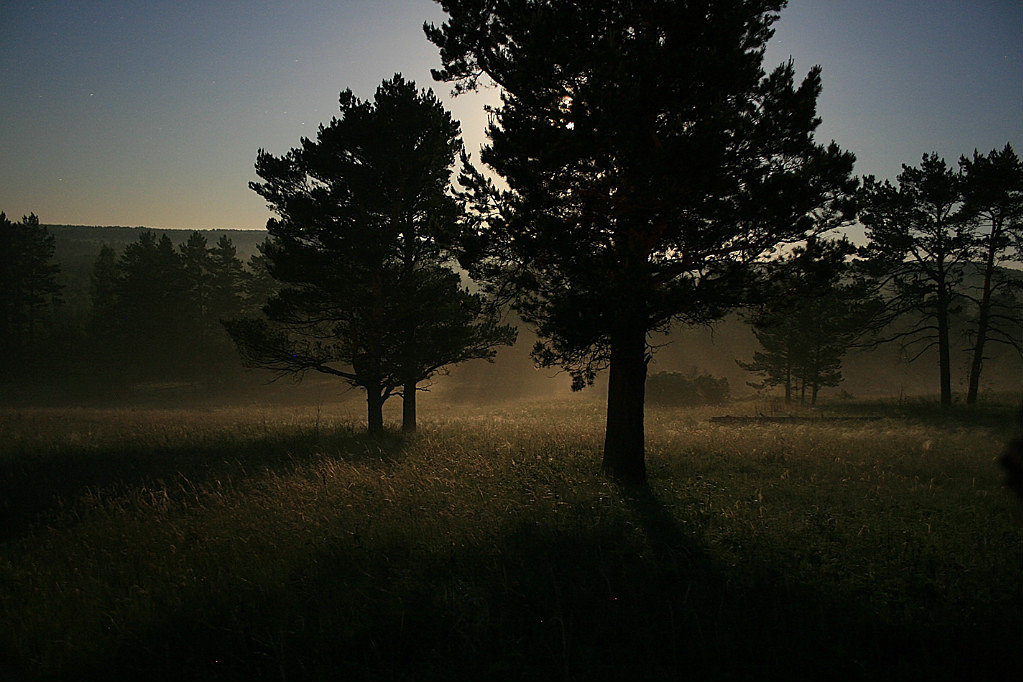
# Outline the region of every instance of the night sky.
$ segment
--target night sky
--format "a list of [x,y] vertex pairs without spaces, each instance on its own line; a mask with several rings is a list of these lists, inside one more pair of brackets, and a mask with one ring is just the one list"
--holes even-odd
[[[484,95],[450,99],[448,84],[433,84],[428,70],[440,64],[436,49],[423,37],[423,21],[443,22],[439,6],[430,0],[336,0],[332,2],[219,2],[159,1],[27,2],[4,0],[0,5],[0,206],[12,219],[34,211],[44,223],[122,225],[179,228],[262,228],[269,214],[261,198],[247,188],[259,147],[281,155],[337,113],[337,92],[350,86],[360,98],[370,97],[380,81],[399,71],[422,86],[435,87],[462,122],[467,147],[474,152],[482,141]],[[936,151],[952,163],[975,148],[985,152],[1009,142],[1023,155],[1023,4],[1017,0],[793,0],[783,14],[767,57],[768,68],[792,56],[801,75],[815,64],[823,65],[820,141],[834,139],[858,156],[856,172],[894,178],[903,163],[916,164],[925,152]]]

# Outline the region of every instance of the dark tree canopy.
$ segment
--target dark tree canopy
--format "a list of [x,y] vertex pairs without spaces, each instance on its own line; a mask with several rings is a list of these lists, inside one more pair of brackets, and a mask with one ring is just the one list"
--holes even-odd
[[842,359],[871,318],[877,314],[882,302],[869,294],[868,284],[854,274],[850,258],[857,250],[848,240],[810,237],[805,245],[798,246],[774,264],[770,271],[768,299],[750,315],[754,333],[761,347],[754,355],[752,363],[738,362],[740,366],[763,377],[757,388],[780,385],[784,387],[786,404],[792,401],[794,390],[798,388],[800,404],[806,404],[808,391],[810,404],[816,404],[817,394],[822,387],[837,386],[843,379],[841,372]]
[[866,176],[860,195],[860,218],[869,240],[867,252],[890,294],[885,315],[878,318],[883,322],[908,319],[909,326],[887,337],[883,341],[899,340],[911,350],[911,360],[932,348],[937,348],[941,403],[951,405],[951,317],[961,304],[964,270],[976,255],[976,237],[973,222],[966,219],[962,209],[962,180],[960,175],[936,154],[924,155],[919,167],[904,165],[894,187],[889,181],[879,182],[872,176]]
[[450,270],[448,247],[458,221],[458,206],[448,191],[453,164],[461,149],[459,127],[431,91],[421,91],[398,75],[380,85],[372,101],[360,101],[350,90],[340,93],[340,116],[320,128],[315,140],[302,139],[300,147],[279,158],[261,150],[255,166],[262,183],[250,183],[277,216],[267,223],[270,236],[261,249],[265,269],[281,285],[264,306],[265,319],[236,320],[227,326],[248,364],[299,375],[310,370],[334,375],[366,390],[370,431],[382,429],[382,405],[391,395],[400,394],[405,405],[404,428],[414,428],[416,386],[447,365],[473,358],[493,358],[495,345],[511,343],[514,331],[498,323],[496,312],[484,306],[483,299],[462,287],[458,275]]
[[94,262],[90,278],[92,305],[88,322],[89,364],[109,382],[185,379],[204,383],[221,379],[225,373],[239,369],[230,341],[218,322],[221,317],[237,317],[242,311],[241,291],[245,275],[230,238],[224,235],[212,249],[201,232],[192,232],[177,249],[165,234],[159,238],[151,231],[142,231],[134,242],[128,243],[120,257],[111,246],[104,246]]
[[243,296],[251,274],[245,271],[245,267],[237,254],[237,249],[229,237],[223,234],[209,251],[209,295],[208,318],[219,325],[219,321],[236,316],[243,305]]
[[121,337],[126,343],[125,362],[153,377],[170,374],[183,363],[190,337],[180,333],[183,327],[188,328],[189,301],[185,294],[188,288],[188,279],[181,257],[168,236],[162,235],[158,240],[154,233],[146,231],[141,234],[138,240],[127,245],[119,260],[119,276],[117,282],[118,313]]
[[0,212],[0,376],[10,371],[16,371],[29,355],[41,323],[41,315],[59,301],[62,287],[57,279],[60,268],[53,260],[55,245],[54,238],[32,213],[16,223],[8,219],[4,213]]
[[210,336],[220,328],[211,315],[212,301],[212,261],[208,241],[199,231],[193,231],[184,243],[179,246],[182,282],[180,291],[183,316],[181,321],[185,323],[179,334],[185,338],[183,345],[187,354],[194,363],[201,364],[205,358],[204,349]]
[[571,373],[576,389],[590,383],[598,370],[610,367],[604,470],[620,480],[645,479],[643,409],[649,333],[674,323],[710,322],[747,299],[753,266],[781,243],[802,240],[811,230],[833,228],[843,216],[847,194],[854,189],[851,154],[814,141],[821,70],[815,68],[798,84],[791,61],[765,74],[763,52],[783,2],[744,1],[660,2],[537,0],[438,0],[449,17],[442,26],[426,25],[427,36],[439,47],[444,67],[433,74],[465,91],[489,79],[501,89],[501,105],[494,110],[481,160],[506,183],[499,187],[467,165],[461,180],[479,218],[465,257],[473,276],[510,295],[522,318],[536,326],[540,340],[533,354],[542,366],[561,366]]
[[981,374],[988,342],[1007,344],[1023,354],[1023,321],[1019,313],[1023,289],[1020,273],[1007,270],[1005,266],[1023,261],[1023,164],[1010,144],[1000,150],[993,150],[986,155],[975,151],[972,158],[961,157],[960,163],[965,218],[973,223],[978,241],[979,285],[968,287],[964,294],[970,301],[976,314],[971,317],[972,344],[967,404],[975,404],[978,398]]
[[93,315],[111,325],[116,318],[116,307],[119,272],[116,252],[110,245],[103,245],[94,263],[90,278],[90,297]]
[[120,274],[117,252],[110,245],[104,245],[95,260],[90,275],[90,295],[91,307],[88,320],[89,356],[89,363],[92,368],[107,373],[115,362],[114,357],[123,354],[121,331],[122,327],[119,307],[119,282]]

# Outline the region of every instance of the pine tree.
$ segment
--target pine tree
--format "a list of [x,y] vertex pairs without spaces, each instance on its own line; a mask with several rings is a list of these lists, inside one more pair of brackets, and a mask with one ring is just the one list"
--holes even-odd
[[100,318],[108,319],[115,315],[116,301],[120,273],[118,268],[116,251],[108,245],[104,244],[94,263],[90,278],[90,299],[93,311],[97,313]]
[[610,370],[603,469],[615,479],[645,481],[644,428],[645,379],[651,351],[647,335],[676,323],[707,323],[747,300],[758,263],[781,243],[799,241],[819,226],[835,225],[852,188],[852,155],[814,141],[821,70],[814,68],[798,85],[791,61],[764,73],[764,50],[783,2],[739,0],[657,2],[538,0],[438,0],[449,17],[442,26],[426,25],[427,37],[439,47],[443,68],[433,74],[464,92],[489,79],[500,88],[501,104],[493,110],[482,160],[506,183],[501,187],[470,166],[460,179],[479,218],[464,257],[473,277],[512,297],[520,316],[536,328],[540,341],[533,356],[541,366],[561,366],[572,375],[574,389],[590,384],[599,370]]
[[185,242],[179,246],[183,290],[182,291],[183,325],[177,332],[183,340],[191,369],[201,375],[206,375],[210,370],[209,364],[211,359],[208,349],[213,332],[215,321],[212,316],[212,263],[210,251],[206,237],[197,231],[193,231]]
[[1023,163],[1008,143],[1001,151],[993,150],[987,155],[974,152],[972,160],[962,156],[960,165],[963,181],[964,213],[978,230],[981,284],[964,293],[974,306],[972,354],[966,403],[973,406],[978,398],[981,372],[988,340],[1013,346],[1017,353],[1023,353],[1022,335],[1023,321],[1018,314],[1020,294],[1023,290],[1019,276],[1009,272],[1004,267],[1014,261],[1018,263],[1023,253],[1014,253],[1013,245],[1023,243]]
[[867,282],[855,275],[849,258],[857,250],[847,239],[813,238],[772,265],[770,298],[751,317],[753,331],[763,350],[754,352],[753,362],[738,362],[743,369],[763,375],[763,381],[753,387],[784,386],[786,403],[791,403],[794,390],[798,387],[800,404],[806,404],[808,390],[810,405],[814,405],[821,387],[836,386],[843,380],[841,372],[842,358],[866,326],[866,322],[878,313],[882,305],[879,299],[870,295]]
[[260,150],[255,172],[263,181],[249,186],[266,199],[276,216],[266,224],[270,236],[261,248],[264,265],[280,286],[263,307],[266,319],[235,320],[225,324],[247,364],[298,375],[311,370],[336,376],[366,391],[369,431],[383,430],[382,406],[390,396],[401,394],[405,402],[404,428],[414,429],[416,387],[444,365],[474,357],[493,358],[494,345],[512,342],[513,330],[499,324],[494,311],[482,307],[480,298],[465,290],[450,270],[447,243],[458,218],[457,205],[448,192],[452,165],[461,148],[458,125],[431,92],[418,89],[398,75],[379,86],[372,101],[360,101],[349,89],[340,94],[340,116],[319,129],[316,140],[302,139],[300,147],[279,158]]
[[111,379],[111,370],[123,356],[124,348],[124,327],[119,303],[120,279],[121,275],[116,252],[111,246],[104,244],[94,262],[90,277],[90,297],[91,305],[87,327],[87,335],[90,351],[90,367]]
[[910,360],[915,359],[931,348],[937,348],[941,405],[951,405],[951,319],[962,299],[964,269],[975,257],[977,240],[974,225],[962,212],[962,178],[936,154],[927,154],[916,168],[905,165],[896,180],[898,188],[886,180],[880,184],[872,175],[865,178],[859,197],[860,217],[869,241],[867,250],[883,283],[893,294],[887,302],[888,312],[877,319],[890,323],[902,319],[909,319],[910,328],[897,331],[881,341],[899,340],[913,350]]
[[187,300],[188,282],[180,255],[167,235],[162,235],[158,241],[151,231],[143,231],[137,240],[127,245],[118,262],[120,276],[117,281],[117,305],[126,351],[126,374],[149,378],[171,376],[187,366],[188,358],[186,347],[189,338],[181,332],[189,326]]
[[54,237],[42,226],[34,213],[24,217],[17,224],[11,221],[0,211],[0,336],[0,371],[6,374],[23,370],[44,321],[44,313],[60,302],[61,285],[58,281],[60,266],[53,261],[55,246]]
[[257,252],[251,255],[246,264],[242,288],[242,306],[243,316],[252,317],[260,314],[264,306],[280,288],[277,282],[270,273],[268,262],[262,251],[268,247],[264,241],[257,248]]
[[210,279],[210,293],[209,316],[215,326],[219,329],[221,320],[234,318],[241,314],[243,307],[243,298],[247,283],[248,275],[243,264],[237,255],[237,249],[228,235],[222,235],[209,253]]

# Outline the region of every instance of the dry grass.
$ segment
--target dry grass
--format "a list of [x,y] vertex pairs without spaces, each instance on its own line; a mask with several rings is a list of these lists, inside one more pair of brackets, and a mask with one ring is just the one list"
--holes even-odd
[[410,679],[497,678],[630,679],[844,677],[953,679],[994,677],[1019,660],[1015,649],[1023,620],[1021,531],[993,460],[1010,430],[995,418],[948,420],[933,412],[866,423],[726,426],[709,423],[709,416],[763,406],[649,411],[650,491],[621,491],[598,476],[603,406],[582,400],[500,406],[427,406],[414,437],[366,438],[351,407],[272,411],[262,408],[192,411],[30,410],[0,412],[0,490],[5,521],[0,552],[0,642],[18,670],[45,679]]

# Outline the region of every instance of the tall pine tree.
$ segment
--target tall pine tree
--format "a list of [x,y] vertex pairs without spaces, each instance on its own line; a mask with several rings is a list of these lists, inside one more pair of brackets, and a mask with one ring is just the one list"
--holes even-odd
[[212,280],[212,264],[208,241],[202,233],[194,230],[185,242],[179,246],[182,279],[181,304],[183,313],[182,326],[179,330],[179,335],[184,341],[185,352],[190,366],[202,374],[208,373],[210,356],[206,351],[214,332],[219,330],[219,324],[211,316]]
[[58,281],[59,265],[53,261],[55,246],[54,238],[40,222],[34,213],[24,217],[16,224],[0,211],[0,317],[0,373],[11,375],[24,369],[37,340],[45,312],[60,300],[61,285]]
[[366,391],[369,430],[374,433],[383,429],[382,406],[389,397],[400,394],[405,402],[403,428],[414,429],[417,385],[448,364],[472,358],[493,358],[495,345],[511,343],[514,330],[499,324],[495,312],[484,306],[482,298],[465,290],[449,267],[447,242],[458,219],[457,206],[448,192],[453,163],[461,149],[458,126],[431,91],[421,91],[398,75],[380,85],[372,101],[361,101],[349,90],[340,94],[340,116],[319,129],[316,140],[302,139],[300,147],[279,158],[260,150],[255,169],[262,182],[251,184],[277,215],[266,224],[270,236],[261,248],[264,265],[281,286],[264,307],[265,319],[235,320],[226,325],[248,364],[297,375],[310,370],[337,376]]
[[783,385],[786,404],[792,401],[794,390],[799,389],[799,402],[815,404],[821,387],[836,386],[843,380],[841,372],[842,358],[882,305],[880,300],[870,294],[868,284],[854,273],[850,258],[857,250],[848,240],[812,237],[772,265],[767,301],[756,309],[750,317],[754,333],[761,346],[761,351],[755,351],[752,362],[737,362],[746,370],[760,374],[764,379],[756,387]]
[[189,326],[188,280],[180,255],[167,235],[163,235],[158,239],[153,232],[143,231],[135,242],[128,244],[118,261],[119,276],[116,290],[118,318],[125,350],[122,360],[125,376],[140,379],[156,379],[176,375],[187,365],[188,355],[186,349],[190,339],[180,331]]
[[480,220],[465,257],[474,277],[511,296],[522,318],[536,327],[540,341],[533,354],[538,364],[568,369],[576,389],[590,383],[599,369],[610,369],[603,468],[612,478],[645,481],[644,404],[650,333],[675,323],[710,322],[745,300],[758,263],[781,243],[801,240],[818,226],[834,226],[851,189],[852,155],[814,141],[821,70],[815,68],[798,84],[791,61],[765,74],[764,51],[783,1],[725,0],[647,2],[546,0],[437,0],[449,17],[442,26],[426,25],[427,37],[439,47],[443,67],[433,75],[466,91],[489,79],[500,88],[501,103],[493,111],[481,160],[506,183],[501,187],[468,166],[461,180]]
[[222,235],[209,252],[210,282],[209,316],[215,326],[219,328],[222,320],[237,317],[244,305],[244,295],[248,282],[249,275],[237,254],[237,249],[228,235]]
[[889,181],[879,182],[867,175],[860,193],[860,218],[869,240],[867,250],[882,281],[882,287],[891,292],[886,314],[877,318],[882,321],[908,321],[908,327],[898,329],[882,341],[898,340],[912,350],[911,360],[931,349],[937,349],[941,405],[952,404],[951,355],[952,349],[951,322],[963,295],[964,268],[975,258],[977,244],[974,224],[963,215],[962,177],[936,154],[926,154],[918,167],[904,165],[893,186]]
[[1013,247],[1023,241],[1023,163],[1008,143],[1002,150],[992,150],[987,156],[974,151],[973,158],[961,157],[960,162],[963,185],[964,210],[966,218],[974,223],[977,231],[980,261],[980,284],[964,293],[974,306],[971,334],[973,338],[966,404],[972,405],[977,402],[985,353],[989,341],[1007,344],[1023,355],[1023,321],[1018,313],[1023,284],[1018,274],[1009,271],[1005,267],[1014,261],[1018,263],[1023,253],[1016,253]]

